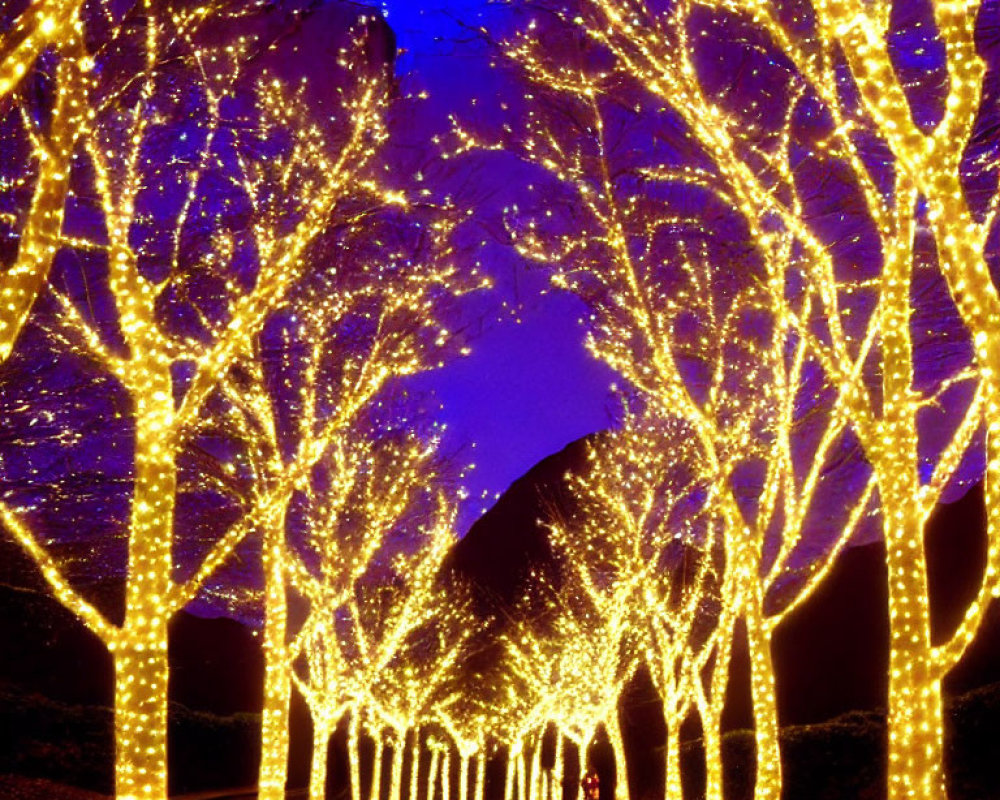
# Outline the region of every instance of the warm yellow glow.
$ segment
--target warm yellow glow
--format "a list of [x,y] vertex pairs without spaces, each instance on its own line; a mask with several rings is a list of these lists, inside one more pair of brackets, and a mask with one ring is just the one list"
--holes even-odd
[[[205,176],[223,163],[216,148],[226,100],[239,92],[242,61],[258,44],[246,35],[213,51],[198,43],[199,28],[218,9],[205,7],[162,15],[151,1],[144,4],[142,51],[128,85],[136,90],[88,102],[90,58],[83,52],[78,25],[65,22],[76,13],[77,3],[37,2],[4,42],[4,54],[36,53],[44,36],[61,42],[56,106],[49,132],[37,140],[38,182],[15,265],[4,273],[0,288],[9,313],[0,314],[0,356],[8,354],[58,247],[107,253],[108,285],[125,347],[109,341],[75,300],[49,287],[59,304],[62,335],[119,381],[131,400],[134,423],[134,481],[129,522],[125,621],[116,627],[79,596],[32,531],[24,509],[0,507],[5,526],[35,560],[56,596],[105,642],[115,661],[116,796],[122,800],[166,800],[167,624],[252,530],[264,530],[267,678],[260,797],[284,797],[288,678],[284,599],[287,563],[283,531],[289,497],[307,483],[310,472],[388,379],[423,368],[432,348],[420,344],[433,320],[433,296],[452,284],[469,286],[468,273],[459,282],[445,262],[448,221],[429,226],[435,266],[415,265],[399,280],[401,253],[385,252],[362,270],[363,284],[327,285],[321,299],[296,290],[310,269],[309,249],[331,225],[361,231],[357,200],[369,210],[406,205],[397,192],[374,183],[367,169],[386,136],[383,120],[390,88],[381,69],[372,69],[365,54],[366,20],[362,17],[353,44],[341,53],[341,65],[351,77],[340,96],[343,113],[319,125],[303,117],[300,86],[290,90],[271,78],[259,84],[255,111],[238,126],[261,138],[282,130],[288,146],[266,155],[235,141],[233,188],[254,212],[244,231],[256,260],[252,286],[233,279],[236,255],[229,236],[219,230],[200,264],[192,265],[180,245],[203,191]],[[273,448],[273,403],[284,402],[260,390],[257,335],[274,309],[303,302],[306,327],[322,317],[329,326],[365,302],[364,311],[371,311],[372,289],[385,290],[380,306],[385,334],[366,356],[336,363],[349,387],[332,413],[325,394],[314,393],[307,418],[313,424],[288,462]],[[173,551],[178,454],[197,431],[222,424],[243,443],[254,484],[244,517],[225,533],[186,580],[175,580]],[[174,251],[156,254],[156,278],[151,277],[140,231],[148,224],[139,202],[163,168],[148,151],[150,138],[177,135],[160,96],[174,85],[159,76],[164,62],[173,70],[187,69],[191,91],[203,102],[202,139],[187,176],[187,199],[169,224]],[[103,213],[106,238],[63,240],[59,234],[74,143],[93,173],[93,193]],[[214,319],[200,309],[200,336],[179,335],[157,304],[200,269],[215,279],[222,313]],[[213,396],[228,408],[225,421],[209,415],[205,407]],[[181,386],[174,382],[180,366],[192,377]],[[102,47],[117,47],[116,28]],[[310,374],[306,394],[320,382]],[[227,13],[253,13],[238,6]]]
[[0,100],[16,89],[20,82],[30,71],[38,56],[51,44],[76,40],[79,46],[80,22],[78,16],[84,0],[34,0],[29,6],[15,21],[11,29],[4,32],[0,40]]
[[[4,266],[0,278],[0,364],[8,357],[27,318],[36,297],[46,281],[51,263],[62,243],[62,223],[73,153],[77,141],[93,116],[88,97],[91,82],[89,57],[82,41],[82,31],[78,23],[60,28],[65,40],[59,46],[60,62],[56,72],[56,98],[47,133],[32,135],[33,157],[37,162],[38,173],[30,210],[21,230],[16,258],[12,264]],[[0,68],[0,87],[5,85],[5,62]],[[0,53],[7,50],[0,42]]]
[[[416,554],[410,558],[394,557],[398,580],[410,595],[397,597],[403,617],[381,621],[373,633],[366,628],[371,624],[357,598],[374,589],[362,583],[378,555],[387,558],[384,548],[390,534],[421,510],[413,508],[436,479],[436,453],[411,435],[401,443],[378,443],[366,438],[363,428],[342,429],[326,460],[332,483],[322,495],[310,490],[311,509],[306,518],[309,550],[319,556],[318,573],[288,548],[283,556],[291,583],[310,603],[310,614],[292,643],[286,668],[308,704],[314,724],[313,761],[309,796],[315,800],[325,796],[326,754],[331,734],[344,714],[349,713],[348,742],[350,785],[353,800],[361,798],[359,743],[362,724],[374,729],[377,745],[384,726],[404,735],[416,717],[400,721],[394,714],[379,713],[373,685],[396,653],[382,649],[382,642],[368,637],[386,637],[386,641],[403,642],[418,625],[427,624],[437,599],[427,576],[435,572],[453,540],[450,511],[443,505],[436,523],[425,532]],[[344,625],[350,625],[352,636],[342,639]],[[370,601],[384,603],[381,596]]]
[[[0,504],[0,522],[35,562],[56,597],[109,648],[115,665],[116,796],[125,800],[166,800],[167,624],[251,533],[263,537],[265,675],[260,798],[285,799],[292,686],[306,699],[315,725],[310,800],[325,796],[328,739],[347,714],[351,800],[362,800],[360,739],[373,738],[375,774],[367,800],[382,800],[381,763],[392,749],[388,800],[452,798],[451,758],[458,755],[458,800],[483,800],[488,739],[506,752],[505,800],[560,799],[569,743],[583,761],[598,730],[607,732],[616,764],[618,800],[628,798],[627,763],[619,721],[621,691],[641,662],[649,666],[667,724],[665,798],[681,800],[681,723],[697,713],[704,729],[707,800],[723,800],[720,727],[735,629],[742,622],[748,639],[756,750],[755,800],[779,800],[783,781],[771,640],[776,627],[819,586],[858,528],[879,513],[889,576],[888,799],[937,800],[945,797],[941,681],[967,650],[1000,588],[1000,299],[983,251],[1000,215],[1000,191],[973,203],[962,180],[987,70],[974,42],[979,0],[931,1],[948,77],[940,122],[917,125],[889,47],[890,2],[812,0],[802,19],[787,19],[768,0],[581,0],[550,16],[603,58],[559,58],[532,23],[502,49],[528,81],[530,114],[503,122],[503,142],[487,141],[455,121],[455,152],[513,149],[544,176],[537,216],[510,207],[505,216],[516,251],[553,269],[555,286],[578,294],[591,306],[589,350],[624,378],[632,401],[619,428],[592,446],[586,470],[566,478],[577,512],[551,522],[552,540],[565,561],[562,587],[539,587],[547,613],[504,638],[507,698],[488,710],[452,691],[458,659],[476,628],[463,603],[445,600],[437,576],[454,536],[454,504],[428,490],[441,475],[434,448],[413,434],[379,431],[367,416],[390,381],[436,366],[451,334],[437,320],[435,297],[481,286],[473,271],[453,263],[451,209],[437,209],[419,259],[403,244],[350,253],[319,282],[311,255],[331,226],[361,237],[380,210],[413,211],[406,196],[372,178],[393,87],[369,62],[364,17],[337,62],[349,77],[334,117],[311,123],[303,113],[304,89],[261,78],[250,119],[224,119],[247,59],[261,44],[249,36],[209,49],[200,28],[218,13],[243,14],[238,1],[170,11],[143,0],[127,35],[142,51],[126,91],[99,97],[78,0],[34,0],[0,39],[0,98],[18,106],[17,89],[46,47],[55,50],[54,105],[47,125],[21,115],[34,169],[30,205],[20,222],[16,257],[0,274],[0,364],[9,357],[41,291],[56,300],[58,335],[119,382],[130,400],[135,436],[124,620],[116,626],[78,593],[30,523],[32,509]],[[986,426],[987,568],[958,631],[932,646],[923,527],[978,431]],[[238,446],[248,488],[242,516],[182,581],[173,558],[179,455],[198,432],[221,428]],[[780,119],[769,129],[758,107],[733,108],[732,95],[712,89],[697,54],[698,11],[752,24],[786,81],[772,96]],[[187,70],[201,106],[200,134],[165,253],[145,250],[143,199],[165,168],[149,161],[153,138],[176,135],[162,99],[166,69]],[[931,388],[916,385],[915,273],[940,269],[975,355]],[[858,278],[812,214],[798,149],[845,180],[877,248],[877,275]],[[611,124],[635,98],[676,115],[704,166],[623,165]],[[106,258],[114,332],[94,322],[84,302],[45,284],[61,248]],[[792,569],[830,500],[831,473],[856,440],[870,467],[843,484],[836,523],[803,575]],[[298,385],[271,386],[261,330],[277,314],[288,314],[303,364]],[[943,449],[927,464],[917,416],[963,384],[972,398]],[[62,232],[74,158],[82,162],[105,228],[92,242]],[[242,249],[220,219],[195,219],[210,176],[229,164],[228,186],[248,208]],[[179,334],[158,305],[187,285],[196,270],[213,279],[221,310],[215,317],[192,300],[198,331]],[[265,139],[280,130],[288,145],[264,156],[235,136],[224,159],[216,148],[235,126]],[[682,185],[719,211],[675,209],[655,192]],[[197,266],[187,263],[181,240],[195,223],[212,228]],[[375,323],[366,343],[338,338],[338,326],[355,315]],[[795,118],[806,101],[821,110],[822,137],[797,132]],[[724,218],[747,232],[739,256],[719,244]],[[398,530],[419,531],[412,550],[390,558],[386,540]],[[288,592],[310,604],[302,629],[288,631]],[[306,550],[285,531],[298,501],[305,508]],[[887,179],[870,163],[872,138],[891,153]],[[542,766],[543,741],[555,730],[552,772]],[[365,578],[377,566],[393,576],[381,589]],[[109,50],[125,35],[109,10]],[[542,194],[553,184],[563,193],[558,208]],[[234,278],[248,252],[252,280]],[[765,602],[779,584],[786,606]]]
[[[641,1],[586,0],[545,17],[579,33],[583,47],[607,52],[611,62],[547,46],[538,19],[501,48],[532,86],[527,98],[544,97],[545,103],[506,126],[500,142],[485,141],[456,121],[455,153],[514,147],[566,193],[559,202],[574,207],[571,225],[551,208],[534,217],[508,208],[509,231],[523,256],[554,266],[556,286],[577,292],[592,305],[590,350],[624,376],[654,413],[682,419],[695,443],[701,478],[710,484],[724,537],[719,634],[704,645],[702,669],[664,694],[665,704],[685,683],[666,719],[676,725],[692,702],[709,728],[722,703],[732,624],[742,617],[749,637],[758,767],[755,798],[779,798],[781,775],[770,641],[774,627],[817,587],[854,530],[879,502],[888,551],[891,629],[889,787],[890,799],[943,797],[940,679],[966,649],[997,591],[1000,562],[1000,451],[996,376],[1000,361],[1000,305],[982,251],[1000,205],[995,193],[981,219],[967,205],[960,166],[980,102],[984,66],[975,52],[974,29],[979,3],[933,2],[938,32],[947,45],[948,91],[943,120],[928,134],[917,128],[887,50],[888,4],[816,1],[811,8],[817,22],[780,18],[760,0],[683,0],[662,11]],[[922,526],[984,417],[991,421],[987,482],[989,565],[978,596],[951,642],[931,648]],[[743,219],[752,256],[736,269],[751,278],[744,287],[716,289],[724,265],[713,263],[713,219],[655,202],[615,159],[605,116],[619,87],[676,112],[709,168],[645,166],[638,171],[652,184],[686,185]],[[913,386],[912,272],[919,197],[925,198],[942,271],[975,346],[978,369],[959,370],[929,391]],[[785,113],[772,130],[759,120],[759,108],[735,108],[728,94],[705,87],[696,57],[696,8],[753,23],[774,53],[786,84],[771,95]],[[848,176],[880,239],[883,270],[878,280],[849,280],[805,209],[808,192],[793,161],[792,142]],[[825,474],[848,430],[858,439],[872,468],[871,480],[846,499],[841,529],[787,608],[766,613],[764,600],[803,538]],[[981,387],[923,486],[918,471],[917,413],[959,383],[978,381]],[[860,133],[881,137],[895,157],[895,185],[883,191],[861,152]],[[804,98],[825,108],[827,136],[798,142],[793,117]],[[801,391],[811,391],[820,419],[804,465],[795,414]],[[765,469],[753,509],[741,508],[732,491],[731,475],[750,463]],[[670,291],[658,281],[664,228],[681,244],[672,258]],[[861,91],[862,109],[852,108],[836,66],[840,48]],[[722,797],[716,740],[709,742],[708,796]],[[740,325],[748,312],[767,317],[771,335],[748,335]],[[708,385],[693,386],[678,362],[703,364]],[[875,358],[881,363],[882,386],[866,385],[864,369]],[[827,388],[809,387],[806,374],[820,368]],[[678,323],[695,317],[699,336],[691,338]],[[552,103],[562,104],[563,116],[547,119]],[[765,546],[777,546],[777,557],[765,562]],[[668,796],[680,791],[668,776]]]

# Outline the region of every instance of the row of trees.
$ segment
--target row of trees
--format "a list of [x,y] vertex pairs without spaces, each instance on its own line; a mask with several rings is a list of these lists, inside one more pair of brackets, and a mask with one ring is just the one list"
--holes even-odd
[[[401,740],[431,683],[401,667],[428,640],[427,624],[453,649],[462,633],[437,615],[432,579],[453,536],[455,492],[437,454],[438,431],[407,416],[398,379],[438,365],[460,342],[439,320],[455,298],[484,284],[474,271],[456,269],[451,246],[455,217],[448,208],[416,205],[385,181],[381,157],[394,87],[385,24],[354,9],[330,7],[309,21],[339,37],[319,85],[295,73],[283,48],[318,46],[315,39],[286,40],[301,10],[275,20],[261,3],[223,2],[206,6],[141,0],[135,3],[33,3],[2,37],[6,193],[12,212],[3,218],[18,242],[1,282],[0,356],[6,361],[5,416],[25,454],[37,442],[26,431],[46,414],[58,416],[61,441],[81,441],[95,407],[81,399],[90,387],[115,397],[116,411],[102,420],[128,447],[117,459],[128,480],[115,525],[126,549],[119,561],[98,546],[92,571],[125,577],[123,619],[91,600],[60,550],[72,542],[47,542],[46,528],[60,512],[37,501],[37,490],[73,477],[27,459],[20,486],[0,503],[3,526],[35,561],[54,595],[104,643],[115,661],[115,787],[118,798],[167,797],[168,623],[214,579],[238,547],[260,554],[266,666],[260,797],[284,798],[290,693],[295,682],[309,702],[316,728],[315,796],[322,796],[326,745],[338,712],[378,689],[380,714]],[[48,360],[77,380],[30,389],[39,364]],[[309,613],[296,631],[287,623],[290,593],[307,600]],[[35,394],[26,406],[12,402],[26,387]]]
[[[322,85],[293,74],[262,4],[32,2],[0,41],[4,136],[13,157],[2,165],[14,246],[0,280],[3,398],[19,398],[37,363],[52,361],[76,375],[3,410],[25,453],[53,431],[27,433],[40,418],[57,419],[55,437],[72,452],[96,407],[79,400],[84,383],[113,395],[106,441],[128,442],[117,464],[128,481],[119,503],[125,602],[121,620],[88,598],[43,532],[59,514],[37,501],[39,488],[59,481],[58,467],[25,459],[22,486],[0,502],[3,525],[35,561],[54,594],[105,644],[115,660],[116,792],[120,798],[166,798],[167,624],[243,548],[260,564],[266,662],[259,795],[269,800],[285,795],[290,695],[297,686],[314,719],[313,798],[324,796],[328,742],[339,721],[347,718],[353,800],[361,800],[360,736],[374,739],[369,798],[379,800],[387,748],[390,800],[408,790],[416,800],[421,746],[431,743],[426,793],[450,792],[451,754],[459,754],[459,800],[483,797],[488,740],[507,748],[506,798],[560,796],[567,742],[582,755],[602,727],[614,750],[619,796],[627,795],[625,750],[617,720],[620,693],[640,663],[649,666],[667,721],[666,797],[680,798],[680,724],[695,714],[704,733],[707,798],[723,798],[720,726],[734,635],[747,631],[757,754],[756,799],[779,798],[782,782],[771,640],[775,628],[816,589],[851,538],[881,526],[889,577],[889,800],[945,797],[941,680],[965,653],[1000,585],[999,302],[986,253],[1000,203],[976,30],[979,3],[934,2],[903,13],[882,2],[770,4],[744,0],[585,0],[523,4],[522,30],[496,46],[500,57],[530,87],[492,132],[455,123],[456,150],[507,150],[536,168],[537,182],[505,218],[512,245],[589,305],[589,349],[625,380],[621,427],[594,444],[587,470],[568,478],[573,509],[551,521],[552,539],[564,556],[563,583],[544,596],[545,613],[504,636],[504,684],[476,703],[455,664],[477,630],[463,603],[443,599],[437,577],[453,537],[454,499],[434,430],[411,415],[398,379],[437,365],[461,344],[442,321],[454,299],[484,283],[456,255],[459,214],[449,206],[421,206],[387,183],[381,158],[394,89],[380,22],[359,16]],[[944,491],[963,476],[985,448],[988,559],[976,600],[948,640],[932,643],[923,526]],[[907,63],[918,51],[938,54],[914,73]],[[178,507],[203,509],[195,526],[176,513]],[[555,732],[551,774],[542,750]]]
[[[529,4],[519,32],[496,45],[498,57],[532,86],[518,116],[494,132],[456,124],[457,150],[513,150],[539,168],[535,197],[508,211],[510,239],[525,257],[554,267],[554,282],[583,298],[590,308],[590,350],[623,377],[648,423],[681,431],[654,439],[653,450],[684,440],[684,467],[711,498],[711,523],[688,544],[701,543],[695,584],[646,589],[645,608],[655,608],[652,667],[668,724],[668,796],[680,797],[675,731],[693,708],[706,731],[708,797],[722,798],[717,732],[734,623],[744,622],[749,642],[757,756],[756,798],[779,798],[782,780],[770,639],[776,626],[813,591],[858,528],[877,515],[886,544],[890,628],[888,776],[890,800],[945,797],[941,681],[967,649],[1000,587],[1000,486],[996,389],[998,304],[987,249],[1000,205],[984,59],[976,52],[980,3],[933,2],[904,9],[881,2],[771,4],[738,0],[584,0]],[[985,438],[988,557],[978,592],[957,630],[941,643],[932,643],[923,527],[934,505]],[[672,501],[641,502],[668,487],[645,463],[644,446],[624,436],[615,459],[579,490],[598,510],[583,527],[615,577],[588,591],[595,606],[664,567],[654,543],[645,557],[630,548],[657,541]],[[701,631],[688,614],[708,588],[720,601],[713,631]],[[608,643],[626,641],[636,619]],[[806,576],[789,580],[804,563]]]

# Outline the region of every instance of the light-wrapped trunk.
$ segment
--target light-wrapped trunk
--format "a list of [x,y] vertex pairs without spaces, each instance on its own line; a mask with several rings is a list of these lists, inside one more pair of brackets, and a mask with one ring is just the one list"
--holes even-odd
[[331,722],[321,715],[313,714],[313,741],[309,788],[309,800],[325,800],[329,745],[332,734],[333,726]]
[[374,740],[374,750],[371,782],[369,790],[369,800],[380,800],[381,790],[381,777],[385,745],[381,735],[381,731],[377,731],[373,734]]
[[539,734],[535,737],[531,760],[529,782],[529,800],[543,800],[542,793],[543,789],[541,763],[541,755],[543,739],[543,735]]
[[425,800],[434,800],[435,790],[435,783],[438,776],[438,772],[440,763],[440,752],[436,748],[432,750],[428,774],[426,780],[426,789]]
[[528,800],[527,793],[527,767],[526,754],[523,747],[519,749],[516,763],[517,777],[517,800]]
[[888,726],[889,736],[888,753],[889,797],[893,800],[940,800],[945,797],[943,761],[941,688],[932,659],[926,589],[926,576],[922,548],[910,549],[906,542],[921,541],[923,529],[921,520],[906,516],[900,521],[885,514],[888,558],[889,602],[891,611]]
[[[708,701],[699,707],[702,726],[706,773],[705,800],[723,800],[723,769],[721,743],[721,718],[726,691],[729,680],[729,670],[732,640],[732,631],[731,620],[726,619],[719,623],[725,625],[724,634],[715,654],[712,667]],[[701,676],[697,676],[696,680],[701,680]]]
[[557,727],[555,733],[555,748],[553,768],[553,796],[550,800],[563,800],[565,767],[564,766],[565,751],[564,747],[565,743],[562,733]]
[[908,215],[884,253],[880,326],[883,338],[883,407],[881,440],[872,458],[878,480],[886,548],[890,630],[888,721],[888,800],[940,800],[946,796],[944,778],[940,682],[930,641],[930,617],[924,545],[924,521],[920,510],[916,413],[912,403],[913,355],[910,327],[910,303],[913,229],[912,216],[916,195],[905,181],[897,181],[896,200],[900,212]]
[[132,800],[167,800],[167,692],[168,670],[166,621],[155,617],[148,618],[143,626],[136,623],[126,628],[114,652],[115,680],[115,769],[116,797]]
[[355,709],[350,712],[350,717],[348,725],[348,748],[349,770],[351,800],[361,800],[360,770],[359,763],[359,712]]
[[[779,743],[779,728],[774,674],[771,650],[771,635],[763,614],[763,592],[759,580],[752,580],[747,590],[745,616],[750,662],[751,692],[755,731],[756,759],[755,800],[781,800],[782,772]],[[743,551],[747,563],[759,566],[759,550],[750,544]],[[754,574],[759,576],[759,569],[754,566]]]
[[475,756],[476,770],[474,800],[484,800],[485,794],[485,782],[486,756],[484,750],[480,749]]
[[[581,774],[585,774],[589,765],[588,760],[588,751],[589,745],[592,740],[592,736],[583,738],[575,742],[577,750],[580,769]],[[584,789],[582,780],[577,780],[577,800],[584,800]]]
[[396,736],[392,745],[393,753],[392,757],[389,800],[401,800],[402,790],[403,763],[405,751],[405,732],[396,732]]
[[504,800],[513,800],[514,790],[514,785],[516,777],[516,761],[518,757],[518,752],[512,744],[508,747],[504,789]]
[[418,800],[419,758],[420,760],[420,729],[417,725],[412,731],[411,752],[410,772],[409,777],[409,800]]
[[761,617],[759,604],[754,610],[749,610],[746,617],[751,663],[751,689],[755,730],[756,762],[755,800],[780,800],[782,777],[779,742],[779,732],[773,667],[771,657],[770,636]]
[[287,626],[287,602],[284,579],[284,504],[280,503],[273,518],[266,520],[264,551],[262,556],[265,578],[265,619],[264,626],[265,688],[262,721],[261,759],[259,781],[259,800],[284,800],[287,775],[289,706],[291,690],[291,679],[287,656],[286,630]]
[[451,800],[450,795],[451,788],[450,777],[451,768],[450,751],[446,749],[443,753],[441,769],[442,800]]
[[458,800],[468,800],[469,767],[470,757],[465,753],[460,753],[459,768],[459,785]]
[[680,722],[673,707],[664,707],[664,714],[667,729],[665,761],[665,800],[683,800],[682,786],[680,772]]
[[629,791],[626,756],[617,709],[615,709],[608,719],[603,723],[611,744],[614,758],[616,787],[615,792],[615,800],[626,800],[629,796]]
[[167,686],[168,682],[167,617],[159,606],[170,585],[176,476],[173,449],[163,436],[174,412],[169,367],[144,366],[145,391],[135,398],[135,474],[130,524],[125,621],[113,649],[115,672],[115,772],[116,796],[128,800],[165,800],[167,796]]

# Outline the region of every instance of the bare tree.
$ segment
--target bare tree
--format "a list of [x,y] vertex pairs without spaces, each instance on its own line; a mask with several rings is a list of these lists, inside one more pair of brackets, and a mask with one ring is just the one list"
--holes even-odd
[[[554,539],[577,578],[592,594],[630,609],[629,628],[646,631],[641,645],[662,705],[667,729],[665,797],[674,800],[681,797],[679,731],[684,720],[694,707],[703,714],[706,748],[707,797],[720,795],[719,738],[720,702],[696,702],[714,695],[703,687],[703,673],[710,670],[712,679],[725,681],[733,623],[731,610],[722,600],[725,559],[721,526],[713,511],[713,486],[701,477],[698,449],[683,421],[628,411],[617,429],[603,435],[590,446],[585,468],[566,477],[574,510],[553,524]],[[720,668],[716,671],[707,669],[713,655]]]
[[[178,462],[198,436],[214,428],[227,405],[246,418],[226,379],[231,369],[258,346],[266,323],[309,271],[312,251],[325,231],[358,232],[370,208],[400,206],[405,200],[378,183],[369,167],[385,135],[383,120],[390,90],[384,64],[371,64],[365,54],[365,38],[378,32],[362,18],[341,54],[342,88],[323,123],[300,122],[307,85],[288,89],[273,75],[248,89],[242,70],[250,56],[270,45],[249,34],[229,41],[206,22],[221,17],[198,8],[162,10],[148,2],[119,21],[110,11],[114,40],[94,56],[102,74],[101,86],[91,88],[80,152],[85,164],[73,193],[102,217],[101,229],[60,244],[93,268],[85,294],[48,287],[58,311],[46,323],[54,347],[70,347],[118,383],[127,397],[135,450],[127,530],[128,554],[124,623],[114,625],[73,587],[30,519],[32,509],[6,502],[0,509],[5,527],[33,558],[58,599],[107,645],[115,660],[116,792],[122,798],[166,796],[167,624],[253,527],[280,528],[274,516],[284,508],[282,501],[321,453],[312,450],[276,483],[255,483],[244,517],[218,538],[185,580],[176,580],[174,511],[178,490]],[[395,353],[397,370],[363,357],[339,363],[337,373],[350,387],[363,386],[368,394],[417,358],[412,338]],[[425,287],[389,300],[387,310],[416,302],[415,313],[427,314],[430,306],[417,301],[446,278],[414,270],[406,280]],[[360,273],[374,286],[400,262],[386,253],[382,259],[361,265],[342,263],[338,274]],[[317,313],[342,311],[358,292],[329,295]],[[265,548],[267,570],[283,575],[274,548]],[[95,315],[89,299],[99,291],[109,313]],[[229,464],[231,470],[249,472],[250,457],[241,465]],[[277,722],[269,708],[264,728]],[[230,22],[245,11],[236,3]]]

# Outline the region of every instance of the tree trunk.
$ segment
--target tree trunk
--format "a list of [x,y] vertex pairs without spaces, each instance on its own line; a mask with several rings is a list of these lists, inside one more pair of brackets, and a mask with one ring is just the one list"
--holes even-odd
[[450,750],[446,749],[443,751],[441,770],[442,784],[442,800],[451,800],[450,796],[451,786],[450,777],[451,767]]
[[390,787],[389,800],[401,800],[402,792],[402,785],[403,763],[405,751],[405,732],[397,732],[396,737],[393,743],[393,752],[391,770]]
[[115,772],[116,796],[125,800],[167,800],[167,736],[168,646],[167,616],[159,604],[171,585],[174,502],[176,495],[176,470],[172,445],[164,440],[164,430],[172,422],[173,406],[170,370],[146,367],[146,391],[135,399],[135,473],[129,535],[125,622],[113,650],[115,670]]
[[519,749],[516,763],[517,777],[517,790],[518,800],[528,800],[527,795],[527,768],[526,755],[523,746]]
[[542,795],[543,787],[541,764],[541,756],[543,737],[541,733],[536,735],[532,752],[530,768],[529,785],[529,800],[544,800]]
[[283,570],[284,526],[284,503],[273,519],[266,521],[265,542],[263,557],[265,580],[265,621],[264,625],[265,691],[262,718],[262,734],[259,785],[259,800],[284,800],[287,774],[289,727],[288,723],[291,682],[286,650],[287,604]]
[[932,658],[927,590],[922,521],[910,512],[899,519],[886,508],[883,513],[886,523],[890,621],[890,645],[888,723],[888,762],[889,800],[940,800],[946,796],[943,763],[943,721],[940,685]]
[[459,785],[458,800],[468,800],[469,765],[470,757],[464,753],[460,753],[459,770]]
[[518,752],[513,745],[508,745],[507,759],[504,788],[504,800],[513,800],[514,790],[514,783],[516,776],[516,760],[518,756]]
[[[721,743],[721,718],[728,684],[733,630],[731,618],[727,616],[719,623],[725,626],[723,636],[716,649],[712,667],[707,706],[699,709],[701,717],[705,755],[706,781],[705,800],[723,800],[723,769]],[[702,680],[700,675],[694,679]]]
[[371,781],[368,794],[369,800],[380,800],[381,790],[381,777],[385,744],[381,737],[381,731],[374,733],[374,751]]
[[348,727],[348,748],[349,770],[351,800],[361,800],[361,793],[359,759],[359,721],[357,709],[351,709]]
[[329,721],[314,715],[313,720],[313,745],[310,774],[309,791],[309,800],[324,800],[326,789],[328,755],[330,740],[332,733],[332,726]]
[[610,718],[604,722],[605,729],[608,735],[614,756],[615,776],[615,800],[627,800],[629,792],[626,755],[617,710],[616,708]]
[[564,748],[565,744],[563,735],[557,726],[555,734],[556,736],[553,769],[553,780],[554,786],[553,797],[549,800],[563,800],[565,771],[564,766],[565,753]]
[[476,772],[474,796],[474,800],[484,800],[485,794],[485,780],[486,758],[484,751],[481,748],[476,755]]
[[[913,357],[911,327],[912,216],[908,217],[885,252],[882,282],[883,288],[880,322],[883,340],[881,441],[870,457],[877,473],[886,547],[890,628],[888,720],[888,800],[941,800],[946,797],[943,762],[943,732],[940,684],[930,640],[930,620],[923,524],[919,502],[918,435],[913,395]],[[896,204],[915,213],[916,193],[902,180],[897,180]]]
[[425,800],[434,800],[435,790],[435,784],[438,774],[440,762],[440,753],[437,749],[433,749],[431,755],[430,763],[426,782],[427,782]]
[[[589,766],[588,752],[589,746],[592,740],[592,736],[575,741],[578,755],[579,769],[580,775],[585,774]],[[577,783],[577,792],[576,794],[577,800],[584,800],[584,793],[583,782],[580,776],[578,776]]]
[[114,652],[115,680],[115,776],[116,797],[128,800],[167,800],[167,692],[168,670],[166,620],[152,616],[147,618],[145,625],[133,624],[125,628]]
[[409,800],[418,800],[419,758],[420,760],[420,728],[418,726],[413,728],[411,747],[410,779],[409,784]]
[[668,708],[668,704],[664,704],[664,717],[666,721],[665,786],[665,800],[683,800],[682,788],[680,772],[680,748],[679,723],[673,708]]
[[[745,616],[750,660],[752,701],[755,731],[756,755],[756,774],[754,794],[755,800],[780,800],[782,787],[782,773],[779,744],[779,729],[774,675],[771,650],[771,636],[763,616],[763,593],[757,576],[760,571],[754,571],[754,577],[747,589],[746,611]],[[760,560],[754,559],[755,565]]]
[[706,777],[705,800],[723,800],[723,771],[720,728],[721,722],[720,716],[712,713],[702,717],[703,741],[704,746]]

